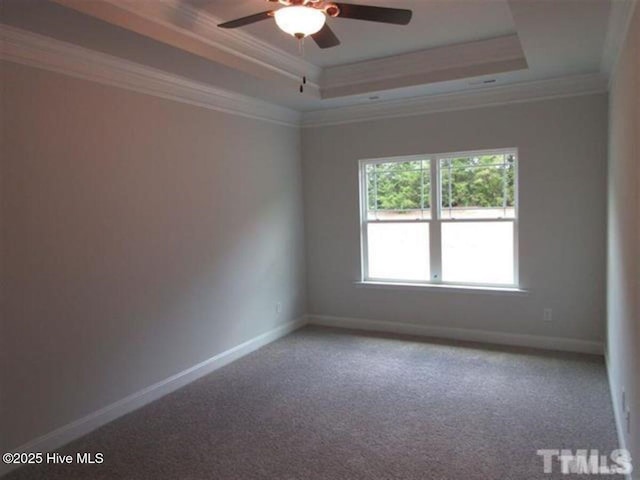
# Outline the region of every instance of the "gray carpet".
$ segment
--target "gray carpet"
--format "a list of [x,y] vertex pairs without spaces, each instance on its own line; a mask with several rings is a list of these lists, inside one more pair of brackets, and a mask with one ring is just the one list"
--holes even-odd
[[[307,327],[199,380],[64,447],[59,452],[104,452],[104,464],[96,466],[34,466],[12,472],[6,479],[199,479],[268,479],[301,480],[324,479],[453,479],[458,480],[584,478],[600,478],[595,475],[561,475],[556,464],[554,475],[543,475],[542,459],[536,455],[536,449],[593,448],[608,452],[617,447],[614,423],[603,360],[599,357],[477,345]],[[601,478],[621,478],[610,474]]]

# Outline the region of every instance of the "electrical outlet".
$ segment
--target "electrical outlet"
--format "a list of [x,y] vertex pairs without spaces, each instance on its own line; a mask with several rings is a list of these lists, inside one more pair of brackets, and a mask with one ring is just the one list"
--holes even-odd
[[280,314],[282,310],[282,306],[281,302],[277,302],[275,306],[275,311],[278,315]]
[[626,411],[626,431],[629,436],[631,433],[631,411]]
[[546,322],[552,322],[553,320],[553,313],[551,308],[545,308],[543,311],[543,321]]

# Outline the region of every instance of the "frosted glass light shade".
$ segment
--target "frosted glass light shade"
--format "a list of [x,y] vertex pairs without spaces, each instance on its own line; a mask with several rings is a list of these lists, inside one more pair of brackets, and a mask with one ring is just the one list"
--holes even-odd
[[298,37],[311,35],[321,30],[325,23],[326,19],[325,14],[321,10],[310,7],[297,5],[281,8],[275,12],[275,19],[276,23],[280,29],[289,34]]

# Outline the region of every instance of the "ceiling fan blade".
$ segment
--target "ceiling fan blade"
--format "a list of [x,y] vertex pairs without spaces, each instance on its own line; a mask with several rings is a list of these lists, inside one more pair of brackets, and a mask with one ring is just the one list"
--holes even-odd
[[318,46],[323,49],[334,47],[340,45],[340,41],[332,30],[326,22],[321,30],[315,34],[311,36]]
[[345,18],[393,24],[402,25],[406,25],[411,21],[412,15],[412,10],[372,6],[341,3],[336,3],[340,11],[338,18]]
[[274,12],[271,10],[233,20],[218,25],[218,27],[223,28],[236,28],[240,27],[264,20],[272,18]]

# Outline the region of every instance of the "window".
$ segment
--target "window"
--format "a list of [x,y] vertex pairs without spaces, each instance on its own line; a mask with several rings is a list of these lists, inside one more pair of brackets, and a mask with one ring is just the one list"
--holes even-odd
[[517,153],[514,149],[406,157],[392,159],[366,160],[360,162],[361,191],[361,224],[363,281],[383,282],[498,286],[515,286],[517,281]]

